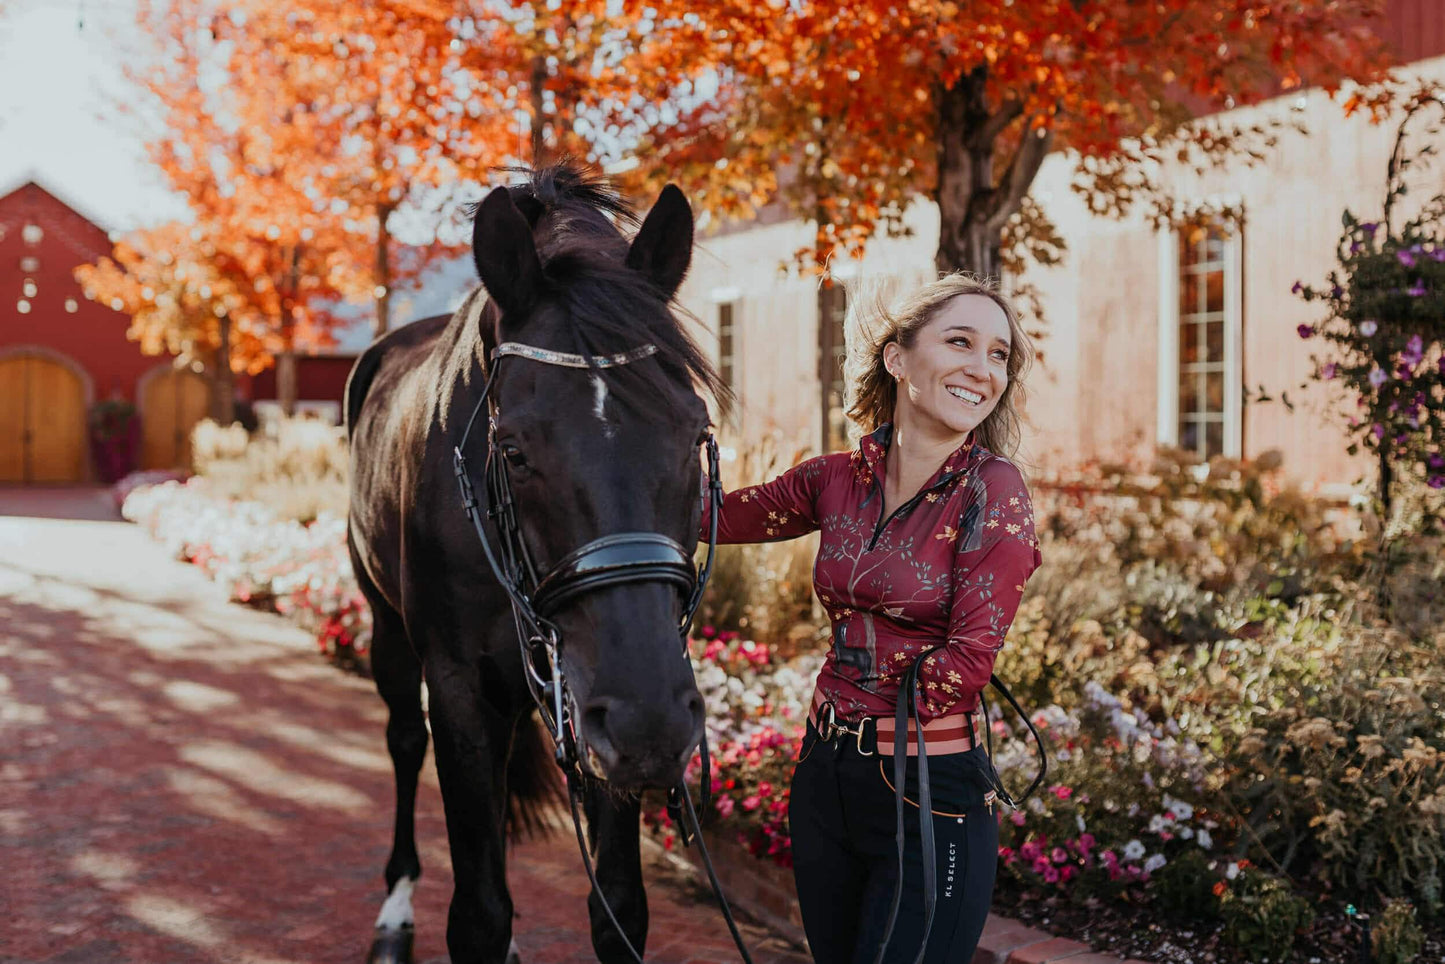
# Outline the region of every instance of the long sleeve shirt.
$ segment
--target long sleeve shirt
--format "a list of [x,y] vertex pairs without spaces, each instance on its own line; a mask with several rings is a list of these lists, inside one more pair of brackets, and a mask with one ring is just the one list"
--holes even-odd
[[[968,438],[915,496],[882,517],[884,462],[891,439],[891,424],[860,440],[859,448],[807,460],[768,482],[724,494],[719,522],[719,543],[773,542],[820,530],[820,545],[814,568],[814,588],[832,623],[832,643],[817,682],[814,706],[830,700],[840,720],[892,714],[908,667],[920,656],[918,717],[922,723],[975,709],[1015,615],[1027,581],[1041,562],[1030,497],[1018,467]],[[708,512],[703,513],[702,532],[708,532]]]

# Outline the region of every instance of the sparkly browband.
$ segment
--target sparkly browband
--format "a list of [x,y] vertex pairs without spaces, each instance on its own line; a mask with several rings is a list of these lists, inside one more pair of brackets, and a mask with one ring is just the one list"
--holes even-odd
[[587,356],[552,351],[518,343],[501,343],[494,349],[494,356],[513,355],[548,364],[583,369],[594,367],[603,368],[622,366],[654,354],[659,350],[655,344],[647,344],[627,352],[606,356],[591,356],[590,362]]

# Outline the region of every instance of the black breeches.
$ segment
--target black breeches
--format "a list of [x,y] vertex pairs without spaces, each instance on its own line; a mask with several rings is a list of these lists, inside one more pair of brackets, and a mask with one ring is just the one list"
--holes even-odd
[[[896,819],[892,756],[861,756],[851,736],[836,742],[822,742],[810,723],[793,779],[789,811],[795,877],[804,927],[816,964],[872,964],[885,929],[897,878]],[[935,853],[922,854],[918,805],[905,801],[904,889],[884,964],[912,964],[920,949],[926,914],[922,869],[924,857],[936,861],[937,901],[923,964],[954,964],[971,961],[989,910],[996,872],[999,831],[996,814],[984,803],[983,793],[969,777],[970,755],[984,753],[982,749],[928,758],[933,809]],[[916,759],[908,760],[907,799],[916,802]]]

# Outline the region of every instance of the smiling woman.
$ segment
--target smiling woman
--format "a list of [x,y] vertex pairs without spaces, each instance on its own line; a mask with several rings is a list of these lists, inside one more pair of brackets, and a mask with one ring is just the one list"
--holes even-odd
[[791,791],[789,817],[799,901],[808,942],[818,964],[929,964],[972,959],[992,897],[998,833],[993,801],[1007,798],[980,743],[974,717],[1028,580],[1041,561],[1027,485],[1011,459],[1017,446],[1021,379],[1034,354],[1011,303],[988,284],[959,273],[932,282],[886,311],[849,353],[850,415],[867,432],[856,450],[812,458],[769,482],[731,492],[716,506],[719,543],[775,541],[821,531],[813,585],[832,622],[832,644],[819,674]]

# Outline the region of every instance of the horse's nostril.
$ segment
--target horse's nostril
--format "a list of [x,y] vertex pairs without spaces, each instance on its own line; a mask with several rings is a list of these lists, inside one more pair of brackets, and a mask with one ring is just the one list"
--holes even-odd
[[609,713],[612,708],[613,700],[609,698],[599,698],[588,703],[582,715],[582,737],[587,746],[596,752],[606,766],[610,767],[617,762],[618,754],[609,731]]

